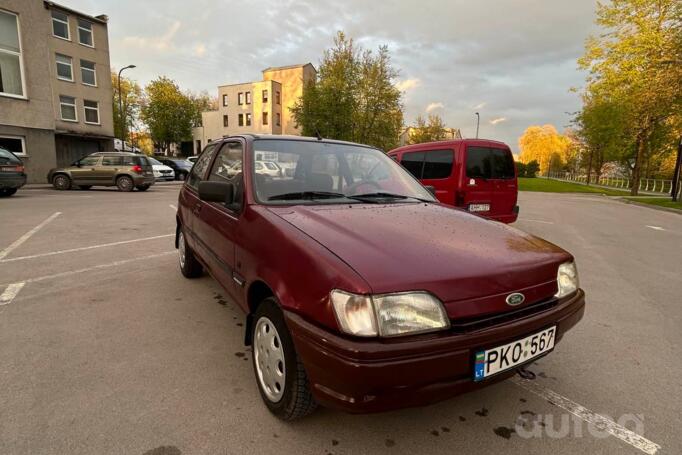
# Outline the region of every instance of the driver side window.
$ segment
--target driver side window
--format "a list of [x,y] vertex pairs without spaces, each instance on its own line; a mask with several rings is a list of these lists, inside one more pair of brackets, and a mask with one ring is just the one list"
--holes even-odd
[[243,147],[241,142],[227,142],[220,149],[211,169],[208,180],[213,181],[230,183],[234,185],[234,199],[235,203],[230,208],[237,211],[240,209],[241,205],[243,190]]

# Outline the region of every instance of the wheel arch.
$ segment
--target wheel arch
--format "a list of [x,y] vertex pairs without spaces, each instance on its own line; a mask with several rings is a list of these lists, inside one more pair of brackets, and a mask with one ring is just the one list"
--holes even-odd
[[247,292],[247,298],[248,312],[246,317],[245,330],[245,338],[244,343],[248,346],[252,344],[251,335],[251,329],[253,322],[253,316],[263,300],[269,297],[276,297],[275,293],[269,285],[264,281],[259,279],[253,281],[249,286]]

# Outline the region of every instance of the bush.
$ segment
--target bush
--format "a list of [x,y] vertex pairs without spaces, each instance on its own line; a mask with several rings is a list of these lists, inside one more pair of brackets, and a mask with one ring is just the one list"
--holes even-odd
[[531,161],[525,165],[525,175],[523,176],[530,178],[535,178],[540,169],[539,163],[535,160]]
[[518,161],[515,163],[516,165],[518,177],[526,177],[527,165],[524,163],[518,162]]

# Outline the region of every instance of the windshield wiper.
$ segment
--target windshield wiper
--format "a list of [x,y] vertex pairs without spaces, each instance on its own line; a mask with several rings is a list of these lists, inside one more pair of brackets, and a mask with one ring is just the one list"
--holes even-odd
[[327,199],[346,198],[347,196],[341,193],[330,192],[322,191],[304,191],[300,192],[294,192],[281,194],[269,197],[268,201],[285,200],[304,200]]
[[378,200],[393,199],[397,200],[412,199],[418,200],[424,202],[433,202],[433,201],[416,197],[397,194],[386,192],[375,192],[349,196],[345,196],[348,198],[358,200],[365,202],[366,201],[377,202]]

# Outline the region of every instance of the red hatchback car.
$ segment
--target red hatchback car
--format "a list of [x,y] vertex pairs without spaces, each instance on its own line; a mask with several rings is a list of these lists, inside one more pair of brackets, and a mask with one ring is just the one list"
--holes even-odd
[[518,190],[517,176],[512,153],[507,145],[497,141],[477,139],[462,139],[458,140],[427,143],[406,146],[391,151],[387,154],[400,163],[411,173],[425,185],[432,186],[439,201],[445,204],[458,207],[501,222],[510,223],[516,221],[518,214],[517,198]]
[[[244,135],[221,139],[208,145],[200,155],[180,193],[176,237],[181,272],[190,279],[208,271],[246,314],[246,345],[252,345],[254,373],[263,401],[276,416],[288,420],[308,414],[319,404],[352,412],[371,412],[430,403],[507,378],[521,366],[550,352],[563,335],[583,317],[585,293],[580,289],[573,257],[557,246],[516,229],[441,205],[412,175],[379,150],[359,144],[299,137]],[[291,171],[275,177],[256,170],[254,156],[264,156]]]

